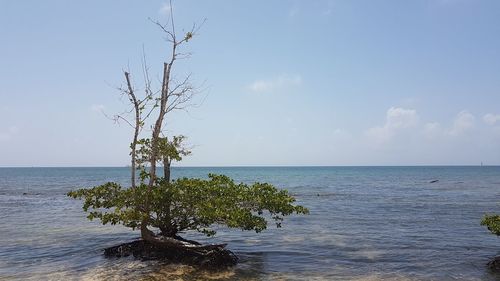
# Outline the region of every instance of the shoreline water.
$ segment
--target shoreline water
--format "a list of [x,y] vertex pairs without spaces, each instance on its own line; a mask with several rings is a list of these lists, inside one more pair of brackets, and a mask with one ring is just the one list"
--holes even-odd
[[[242,259],[237,267],[218,276],[205,277],[226,280],[261,280],[314,278],[318,280],[340,279],[345,280],[494,280],[499,277],[488,271],[485,263],[498,252],[499,240],[478,224],[484,213],[498,211],[500,199],[500,167],[484,166],[425,167],[199,167],[174,167],[174,177],[191,176],[205,177],[208,172],[227,174],[242,182],[268,181],[295,194],[300,203],[311,209],[311,216],[289,218],[283,225],[283,229],[271,229],[259,234],[223,229],[213,241],[227,242],[229,247]],[[116,168],[34,168],[27,173],[25,168],[0,168],[0,226],[4,231],[0,238],[0,279],[16,280],[65,279],[101,280],[134,276],[139,279],[168,280],[167,276],[194,281],[205,273],[194,270],[131,260],[109,260],[103,258],[101,249],[134,239],[139,234],[120,227],[101,226],[98,222],[87,221],[79,203],[63,195],[70,189],[95,185],[111,180],[128,183],[128,167]],[[437,183],[430,184],[428,179],[440,179]]]

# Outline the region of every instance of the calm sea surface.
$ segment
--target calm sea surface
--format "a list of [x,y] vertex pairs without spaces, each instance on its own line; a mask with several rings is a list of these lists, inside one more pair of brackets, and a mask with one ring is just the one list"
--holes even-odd
[[186,236],[212,243],[224,241],[240,258],[240,264],[233,269],[217,273],[199,271],[187,266],[167,265],[152,261],[144,262],[131,258],[107,259],[103,257],[103,248],[136,239],[139,234],[119,226],[103,226],[96,222],[89,222],[81,209],[81,202],[64,196],[67,191],[80,187],[89,187],[109,181],[116,181],[127,184],[128,168],[0,168],[0,280],[278,280],[500,280],[500,276],[492,274],[485,266],[488,260],[500,252],[500,239],[490,234],[478,223],[486,212],[500,212],[500,167],[254,167],[240,168],[174,168],[173,177],[205,177],[210,172],[228,175],[242,182],[266,181],[287,189],[296,196],[298,202],[310,209],[311,215],[289,217],[280,230],[273,227],[261,234],[221,229],[216,238],[208,239],[192,234]]

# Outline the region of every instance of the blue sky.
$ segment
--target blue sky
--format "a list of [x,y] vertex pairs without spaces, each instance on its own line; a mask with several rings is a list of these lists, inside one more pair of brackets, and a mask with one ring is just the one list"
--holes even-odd
[[[177,28],[188,28],[194,23],[207,19],[199,35],[190,42],[186,50],[194,53],[190,60],[180,61],[175,70],[178,76],[192,71],[195,83],[204,83],[206,90],[198,99],[202,106],[168,116],[168,134],[185,134],[193,152],[181,165],[421,165],[500,164],[500,2],[468,0],[362,1],[192,1],[185,0],[173,2]],[[111,115],[127,107],[115,88],[123,83],[122,70],[128,67],[140,87],[140,65],[143,45],[153,74],[156,78],[169,51],[161,33],[148,19],[168,20],[165,1],[12,1],[0,0],[0,166],[123,166],[127,164],[131,130],[123,124],[117,125],[105,118],[101,111]]]

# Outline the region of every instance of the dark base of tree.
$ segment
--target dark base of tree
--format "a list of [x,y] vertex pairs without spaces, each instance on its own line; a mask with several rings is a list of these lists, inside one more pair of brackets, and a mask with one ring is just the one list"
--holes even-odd
[[160,260],[172,263],[179,263],[198,267],[210,270],[217,270],[222,269],[236,265],[238,261],[237,256],[231,251],[226,249],[222,246],[217,246],[203,251],[181,247],[173,247],[160,245],[156,245],[144,240],[136,240],[131,242],[107,248],[104,251],[104,255],[109,258],[114,257],[122,257],[133,256],[140,259],[147,260]]
[[498,272],[500,272],[500,256],[495,256],[491,261],[487,263],[487,266],[492,270]]

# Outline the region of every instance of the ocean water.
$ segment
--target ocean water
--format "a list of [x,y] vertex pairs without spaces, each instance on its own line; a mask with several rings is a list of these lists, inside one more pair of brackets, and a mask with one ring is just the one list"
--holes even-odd
[[205,177],[209,173],[226,174],[241,182],[265,181],[287,189],[296,196],[298,203],[310,208],[310,215],[289,217],[279,230],[270,225],[268,230],[258,234],[236,230],[220,229],[216,237],[209,239],[189,232],[185,236],[209,243],[224,242],[240,257],[240,263],[235,268],[215,273],[205,272],[186,266],[165,264],[153,261],[139,261],[132,258],[108,259],[103,257],[103,248],[136,239],[139,234],[120,226],[104,226],[87,220],[81,208],[81,202],[64,196],[68,191],[80,187],[89,187],[109,181],[117,181],[127,185],[128,168],[0,168],[0,280],[339,280],[499,280],[500,276],[489,271],[486,266],[489,259],[500,252],[500,240],[480,225],[480,219],[487,212],[500,212],[500,167],[233,167],[229,168],[174,168],[173,176]]

